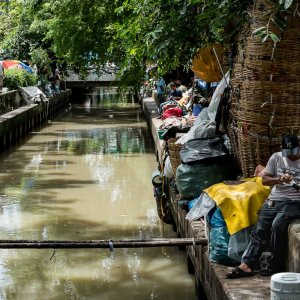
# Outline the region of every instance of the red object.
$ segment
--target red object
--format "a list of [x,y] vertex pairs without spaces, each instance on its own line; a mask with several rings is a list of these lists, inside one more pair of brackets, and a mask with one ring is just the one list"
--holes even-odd
[[173,107],[175,108],[170,108],[165,111],[162,115],[162,120],[166,119],[173,116],[178,117],[182,117],[182,109],[181,109],[177,107]]
[[171,108],[178,107],[177,104],[166,104],[166,105],[162,107],[162,112],[164,112],[168,109]]
[[22,69],[30,73],[33,73],[33,71],[30,67],[23,63],[17,60],[2,60],[0,62],[2,65],[4,69],[16,69],[14,68]]

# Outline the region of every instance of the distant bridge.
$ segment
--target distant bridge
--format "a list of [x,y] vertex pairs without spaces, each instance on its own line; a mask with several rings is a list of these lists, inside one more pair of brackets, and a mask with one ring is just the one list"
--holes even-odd
[[107,73],[100,76],[97,76],[99,75],[95,73],[91,73],[84,79],[80,79],[80,77],[76,74],[72,74],[71,76],[67,77],[64,79],[66,83],[66,88],[72,89],[73,88],[90,88],[102,86],[117,86],[118,84],[118,80],[116,80],[116,75],[113,73]]

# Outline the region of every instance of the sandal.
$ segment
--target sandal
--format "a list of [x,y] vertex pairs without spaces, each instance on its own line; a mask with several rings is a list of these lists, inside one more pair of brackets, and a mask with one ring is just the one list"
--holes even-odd
[[261,276],[272,276],[274,273],[272,269],[272,261],[273,257],[271,252],[263,252],[260,259],[260,268],[259,272]]
[[241,269],[242,268],[236,267],[238,268],[233,269],[231,272],[226,274],[226,276],[228,279],[232,279],[248,277],[254,276],[254,272],[253,271],[249,272],[246,272]]

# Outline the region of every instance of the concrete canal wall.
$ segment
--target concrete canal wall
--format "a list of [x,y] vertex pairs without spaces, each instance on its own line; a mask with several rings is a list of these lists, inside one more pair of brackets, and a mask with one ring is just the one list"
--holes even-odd
[[[197,295],[197,299],[205,299],[204,293],[208,299],[215,300],[262,299],[260,300],[270,299],[270,277],[262,277],[259,275],[252,277],[231,280],[225,278],[225,274],[233,268],[210,262],[208,255],[208,251],[207,246],[188,246],[187,249],[188,262],[192,264],[195,272],[195,282]],[[203,223],[199,221],[185,221],[186,211],[178,205],[178,199],[175,191],[170,185],[170,201],[173,218],[176,225],[178,235],[184,238],[205,238],[205,227]],[[157,131],[162,122],[155,118],[158,116],[156,102],[151,98],[146,98],[142,100],[142,105],[148,125],[153,137],[156,152],[158,159],[164,147],[164,141],[158,139]],[[288,271],[293,272],[300,272],[300,219],[291,225],[289,229],[289,248]]]
[[51,115],[66,105],[70,101],[71,90],[67,90],[48,98],[48,102],[41,102],[34,104],[25,104],[17,90],[0,94],[0,135],[0,150],[2,151],[11,145],[18,142],[26,135],[31,132],[33,128],[47,121]]
[[27,104],[23,100],[21,96],[18,91],[14,90],[15,91],[10,91],[6,93],[0,93],[0,113],[1,115],[11,111],[20,107],[21,106]]

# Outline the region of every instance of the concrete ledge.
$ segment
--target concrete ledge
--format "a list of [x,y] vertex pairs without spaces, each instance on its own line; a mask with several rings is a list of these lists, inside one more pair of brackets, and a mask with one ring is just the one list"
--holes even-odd
[[2,136],[14,128],[18,126],[22,123],[36,115],[40,112],[40,106],[37,104],[32,104],[30,105],[21,107],[0,116],[0,136]]
[[288,263],[288,268],[290,272],[295,272],[300,273],[300,220],[295,220],[289,227],[289,234],[288,232],[289,240]]
[[13,90],[5,93],[0,93],[0,114],[4,114],[11,111],[11,110],[19,108],[20,106],[25,104],[25,103],[22,99],[18,91],[17,90]]
[[[39,104],[35,104],[25,105],[10,111],[4,114],[0,115],[0,150],[2,151],[6,148],[22,139],[22,137],[28,134],[34,127],[43,123],[47,121],[50,116],[61,108],[66,105],[69,100],[71,94],[71,90],[66,90],[50,98],[49,97],[49,102],[40,102]],[[11,96],[17,96],[19,93],[11,93]]]
[[[270,277],[262,277],[258,275],[252,277],[232,280],[226,279],[225,274],[233,268],[210,262],[207,247],[203,246],[197,246],[194,248],[190,246],[187,249],[187,253],[195,269],[195,273],[196,287],[199,282],[208,299],[219,300],[219,299],[226,300],[270,299]],[[199,221],[188,222],[185,218],[187,212],[178,205],[175,192],[171,190],[171,209],[177,229],[178,234],[183,237],[195,238],[200,237],[205,237],[205,231],[204,224]],[[295,272],[300,272],[300,220],[292,223],[289,228],[289,266],[288,271]],[[142,101],[142,106],[150,129],[153,137],[157,153],[161,153],[164,146],[164,141],[159,140],[157,134],[157,129],[162,124],[161,120],[156,119],[157,113],[157,107],[155,101],[151,98],[147,98]]]

